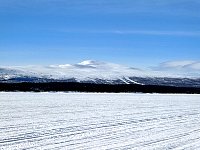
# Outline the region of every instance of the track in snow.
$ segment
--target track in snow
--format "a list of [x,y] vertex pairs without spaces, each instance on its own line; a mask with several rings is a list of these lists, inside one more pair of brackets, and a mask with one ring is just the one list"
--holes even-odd
[[183,95],[141,94],[127,94],[123,93],[119,94],[75,93],[6,93],[4,92],[0,94],[0,149],[4,150],[24,149],[28,150],[39,149],[88,149],[149,149],[147,150],[156,149],[200,149],[200,95]]

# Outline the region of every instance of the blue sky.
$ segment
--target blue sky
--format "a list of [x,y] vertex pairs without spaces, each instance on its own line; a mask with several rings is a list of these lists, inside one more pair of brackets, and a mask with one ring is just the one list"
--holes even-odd
[[200,0],[72,0],[0,0],[0,65],[41,65],[58,64],[75,63],[88,59],[105,61],[139,67],[146,67],[158,65],[160,63],[168,61],[189,60],[196,61],[200,60]]

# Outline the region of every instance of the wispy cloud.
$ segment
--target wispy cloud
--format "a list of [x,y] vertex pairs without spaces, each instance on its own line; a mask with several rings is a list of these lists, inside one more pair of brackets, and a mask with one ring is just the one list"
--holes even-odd
[[200,36],[200,31],[164,31],[148,30],[129,30],[125,31],[121,30],[117,30],[115,31],[111,31],[111,33],[120,34],[134,34],[149,35],[161,35],[176,36]]
[[64,30],[60,29],[56,29],[54,30],[59,32],[74,33],[79,33],[96,34],[110,34],[127,35],[145,35],[162,36],[188,36],[195,37],[195,36],[199,37],[200,35],[200,31],[173,31],[165,30],[167,31],[163,30],[91,30],[93,29],[89,30],[73,29],[68,30],[62,29]]
[[162,70],[175,70],[190,71],[198,71],[200,74],[199,70],[200,72],[200,61],[192,61],[188,60],[184,60],[182,61],[171,61],[165,62],[160,64],[159,68]]

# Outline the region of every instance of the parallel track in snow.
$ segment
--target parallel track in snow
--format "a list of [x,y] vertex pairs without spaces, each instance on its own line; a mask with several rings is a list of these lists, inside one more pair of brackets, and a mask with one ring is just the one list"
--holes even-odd
[[200,149],[200,104],[199,95],[176,95],[171,94],[167,95],[161,94],[127,94],[123,93],[119,94],[77,93],[0,93],[0,149],[5,150],[24,149],[28,150],[41,149],[51,149],[55,150],[60,149],[79,149],[83,150],[88,149],[148,149]]

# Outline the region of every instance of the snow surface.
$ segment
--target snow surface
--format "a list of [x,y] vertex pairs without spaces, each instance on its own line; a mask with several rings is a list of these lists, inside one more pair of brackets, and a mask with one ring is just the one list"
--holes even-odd
[[128,94],[122,93],[118,94],[94,93],[10,93],[2,92],[0,96],[0,150],[26,149],[30,150],[41,149],[51,149],[55,150],[60,149],[74,150],[83,149],[128,149],[149,150],[158,149],[162,150],[167,149],[174,149],[178,150],[183,149],[200,149],[200,102],[199,95],[186,95],[142,94]]

